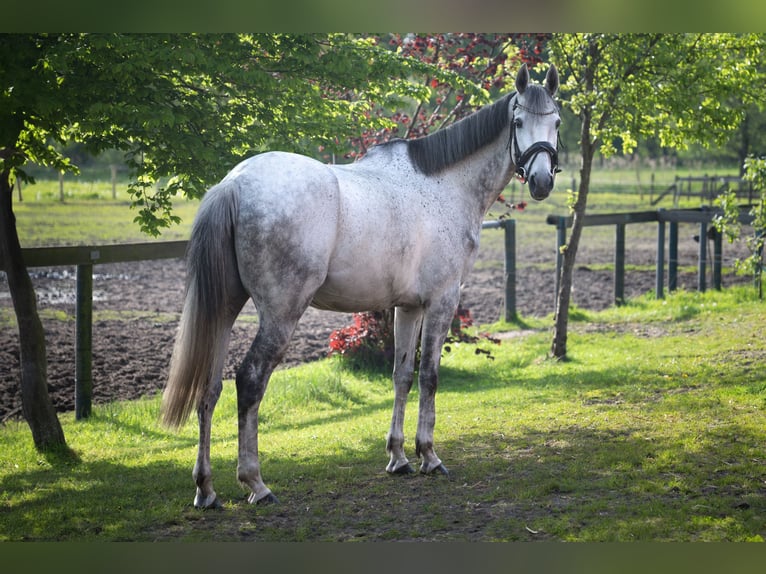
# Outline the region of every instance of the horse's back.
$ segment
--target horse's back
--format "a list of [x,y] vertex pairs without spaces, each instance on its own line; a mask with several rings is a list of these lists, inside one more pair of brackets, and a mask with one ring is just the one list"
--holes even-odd
[[221,183],[233,182],[240,187],[240,203],[246,207],[245,216],[249,218],[251,210],[274,219],[287,217],[298,222],[303,219],[300,214],[316,207],[330,206],[337,208],[337,182],[333,173],[325,164],[305,156],[283,152],[268,152],[248,158],[233,168]]

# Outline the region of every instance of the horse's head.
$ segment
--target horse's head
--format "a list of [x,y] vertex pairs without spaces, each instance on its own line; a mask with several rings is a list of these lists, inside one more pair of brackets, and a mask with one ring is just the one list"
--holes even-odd
[[553,98],[559,87],[559,79],[557,71],[553,64],[549,67],[543,86],[531,84],[526,64],[522,64],[516,78],[516,95],[511,101],[511,131],[509,144],[511,157],[517,175],[523,183],[528,182],[531,196],[536,200],[544,200],[550,193],[555,183],[555,174],[559,171],[557,147],[560,120],[558,107]]

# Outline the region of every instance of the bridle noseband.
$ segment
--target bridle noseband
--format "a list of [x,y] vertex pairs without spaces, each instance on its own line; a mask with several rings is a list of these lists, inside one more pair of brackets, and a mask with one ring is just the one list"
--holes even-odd
[[521,109],[535,115],[550,115],[557,112],[557,108],[547,112],[538,112],[522,105],[515,101],[513,107],[514,114],[512,115],[508,147],[512,162],[516,167],[515,172],[522,184],[527,182],[527,171],[525,166],[536,157],[539,153],[544,152],[549,154],[551,161],[551,168],[553,175],[562,171],[558,167],[558,139],[557,142],[557,147],[552,146],[548,141],[539,141],[532,144],[522,153],[519,147],[516,133],[515,112],[517,108]]

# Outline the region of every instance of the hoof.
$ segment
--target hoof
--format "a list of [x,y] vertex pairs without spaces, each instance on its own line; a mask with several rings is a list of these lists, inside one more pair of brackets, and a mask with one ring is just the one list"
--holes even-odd
[[389,474],[400,475],[405,475],[412,474],[415,472],[412,466],[408,463],[401,466],[397,468],[392,471],[389,471]]
[[219,510],[223,508],[223,504],[217,496],[211,502],[204,504],[197,504],[195,501],[195,508],[202,510]]
[[247,499],[248,503],[261,505],[276,504],[279,502],[276,496],[270,491],[259,499],[255,499],[255,494],[253,493],[250,494]]
[[390,464],[388,469],[387,467],[385,471],[389,474],[414,474],[415,470],[410,463],[406,463],[390,471]]
[[265,496],[256,501],[256,504],[261,505],[279,504],[278,498],[272,493],[270,492]]
[[440,463],[439,465],[428,471],[423,471],[424,474],[432,475],[436,474],[440,474],[444,476],[449,477],[450,473],[443,463]]

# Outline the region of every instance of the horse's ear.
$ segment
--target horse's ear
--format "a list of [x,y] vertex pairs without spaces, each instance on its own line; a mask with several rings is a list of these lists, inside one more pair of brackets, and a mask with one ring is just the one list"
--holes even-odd
[[520,95],[524,93],[528,85],[530,78],[526,63],[523,63],[518,72],[516,78],[516,90]]
[[553,96],[555,95],[559,87],[559,76],[557,70],[555,66],[551,64],[547,72],[545,80],[545,86],[550,95]]

